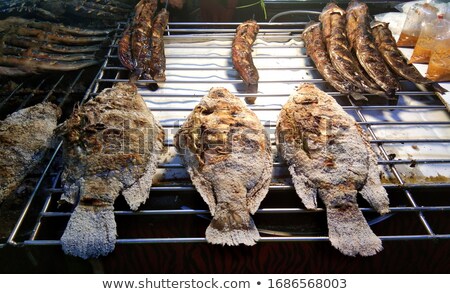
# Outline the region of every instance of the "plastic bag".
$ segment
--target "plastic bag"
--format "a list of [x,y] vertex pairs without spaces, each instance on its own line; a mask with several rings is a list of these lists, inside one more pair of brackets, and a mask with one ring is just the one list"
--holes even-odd
[[412,6],[409,10],[406,18],[407,20],[404,25],[398,41],[397,42],[397,46],[410,47],[414,47],[419,37],[422,27],[422,23],[428,23],[437,18],[438,9],[435,7],[427,3],[423,4],[416,4]]
[[421,0],[423,1],[412,1],[399,4],[394,7],[399,11],[404,13],[408,13],[409,10],[413,5],[418,4],[423,4],[427,3],[432,5],[438,8],[440,14],[445,14],[446,9],[449,5],[448,0],[425,0],[427,1]]
[[433,21],[424,23],[418,40],[411,57],[408,63],[429,63],[432,52],[436,46],[436,44],[439,40],[443,39],[446,34],[448,34],[448,21],[442,18],[438,18]]
[[432,53],[429,63],[428,69],[426,75],[430,79],[436,82],[450,81],[450,21],[443,18],[442,22],[447,26],[446,32],[437,38],[437,42],[435,44],[435,48]]
[[384,13],[376,15],[375,16],[375,20],[377,21],[389,23],[389,28],[391,31],[393,35],[399,35],[404,25],[406,18],[406,14],[398,12],[387,12],[389,13]]

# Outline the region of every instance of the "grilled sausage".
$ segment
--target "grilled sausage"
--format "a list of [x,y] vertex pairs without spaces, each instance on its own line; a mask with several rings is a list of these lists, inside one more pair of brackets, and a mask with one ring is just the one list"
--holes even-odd
[[165,71],[166,65],[166,61],[164,49],[164,43],[163,39],[164,31],[168,23],[169,19],[169,13],[166,9],[162,9],[158,14],[155,19],[153,24],[152,35],[152,51],[149,68],[150,68],[150,74],[156,82],[162,82],[166,80]]

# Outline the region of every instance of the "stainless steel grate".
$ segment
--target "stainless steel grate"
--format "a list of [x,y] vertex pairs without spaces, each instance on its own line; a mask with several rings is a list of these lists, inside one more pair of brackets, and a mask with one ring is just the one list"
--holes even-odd
[[[388,101],[369,95],[369,103],[355,102],[335,91],[322,79],[305,53],[299,34],[304,26],[304,22],[290,23],[263,23],[254,48],[254,61],[260,71],[260,83],[257,104],[250,106],[261,119],[273,139],[274,128],[278,113],[292,90],[301,82],[312,82],[336,98],[346,111],[356,119],[371,137],[372,146],[379,156],[379,166],[391,200],[391,215],[380,217],[361,199],[360,207],[376,233],[385,241],[404,240],[450,239],[450,228],[441,221],[450,215],[450,179],[450,116],[436,93],[402,80],[403,91],[398,92],[398,100]],[[194,106],[211,86],[225,86],[239,97],[245,97],[242,82],[231,66],[230,47],[236,23],[169,23],[168,34],[165,38],[167,62],[167,82],[155,91],[148,90],[145,85],[153,81],[139,80],[140,92],[156,117],[160,120],[166,131],[168,153],[160,165],[151,193],[150,200],[137,212],[130,211],[123,200],[118,199],[115,212],[119,233],[118,244],[180,243],[205,242],[204,232],[208,223],[209,212],[192,185],[173,147],[172,137]],[[304,209],[293,189],[285,164],[278,159],[273,145],[275,158],[273,180],[268,195],[255,215],[255,221],[263,236],[261,242],[328,241],[323,209],[314,212]],[[60,180],[61,172],[60,145],[51,159],[8,241],[9,245],[57,245],[71,213],[70,208],[58,207],[57,203],[62,192]],[[84,98],[89,99],[116,82],[127,81],[126,72],[117,59],[117,44],[119,36],[115,36],[105,61]],[[122,32],[127,23],[119,23],[118,30]],[[178,229],[189,223],[189,230]]]

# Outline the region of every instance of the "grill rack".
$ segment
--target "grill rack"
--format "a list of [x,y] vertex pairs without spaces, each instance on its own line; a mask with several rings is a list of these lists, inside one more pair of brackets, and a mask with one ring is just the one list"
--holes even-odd
[[[446,239],[450,239],[450,231],[446,230],[437,232],[428,219],[427,213],[450,213],[450,199],[441,199],[435,203],[422,205],[416,200],[425,190],[444,194],[450,191],[450,181],[439,182],[429,181],[418,183],[408,181],[398,169],[408,165],[431,165],[431,168],[450,164],[450,157],[432,156],[394,160],[386,146],[401,144],[409,144],[444,145],[450,143],[450,136],[411,139],[381,138],[377,135],[377,127],[430,126],[437,128],[450,128],[450,119],[435,121],[368,121],[366,112],[377,111],[393,112],[398,111],[436,112],[447,113],[438,94],[406,82],[411,89],[398,92],[398,96],[411,96],[424,101],[425,104],[399,105],[396,101],[383,105],[362,105],[332,90],[323,79],[319,77],[311,79],[267,80],[261,79],[259,84],[312,82],[325,87],[327,93],[335,97],[348,113],[352,113],[362,127],[367,131],[371,138],[370,142],[380,157],[378,161],[380,168],[392,175],[392,182],[383,184],[391,197],[391,202],[398,203],[391,206],[391,214],[386,217],[373,218],[369,223],[384,223],[394,214],[415,216],[418,233],[410,234],[378,234],[383,241]],[[8,240],[7,244],[14,246],[31,246],[60,245],[59,238],[71,213],[68,208],[58,208],[56,204],[62,192],[60,183],[61,169],[61,143],[56,149]],[[197,45],[206,39],[231,41],[237,23],[170,23],[165,38],[167,52],[180,46],[171,44],[170,40],[182,40],[188,34],[192,41],[189,48],[193,52],[207,46]],[[95,79],[82,100],[86,101],[114,83],[128,80],[124,76],[125,70],[118,61],[116,53],[119,36],[117,32],[105,60]],[[198,70],[198,67],[178,67],[167,65],[168,80],[165,86],[177,83],[198,87],[194,94],[166,93],[160,91],[143,94],[144,99],[198,99],[209,90],[203,85],[214,82],[230,85],[242,84],[241,80],[237,78],[223,80],[171,79],[169,72],[179,70]],[[174,209],[163,206],[157,210],[148,201],[138,212],[129,211],[123,204],[116,205],[115,217],[137,217],[152,218],[162,216],[193,216],[197,219],[205,218],[209,213],[205,206],[198,208],[181,207]],[[117,244],[193,243],[206,242],[205,237],[193,236],[182,237],[176,236],[165,237],[155,236],[134,236],[121,238],[120,231]],[[292,36],[292,27],[303,27],[305,22],[293,23],[260,23],[261,28],[258,39],[278,39],[282,36],[297,39],[302,29],[296,29]],[[308,232],[304,235],[291,234],[287,236],[271,231],[262,229],[257,220],[256,223],[263,236],[260,242],[327,241],[326,226],[319,234]],[[164,193],[169,193],[175,198],[180,193],[188,193],[188,197],[200,199],[191,183],[174,181],[152,185],[150,200],[159,198]],[[316,211],[305,210],[300,203],[292,207],[266,207],[264,200],[255,217],[266,215],[274,216],[287,214],[314,215],[323,213],[323,207]],[[267,197],[274,193],[282,192],[284,197],[290,197],[298,200],[291,183],[280,182],[275,177]],[[150,107],[157,120],[162,113],[179,111],[189,113],[192,107]],[[293,88],[287,87],[285,92],[267,93],[254,93],[258,99],[288,97]],[[179,160],[168,163],[159,163],[159,169],[164,171],[184,169]],[[280,111],[282,103],[276,106],[249,106],[257,113],[267,111]],[[289,67],[276,67],[280,71],[294,68],[301,71],[315,71],[314,65]],[[172,123],[161,121],[167,133],[176,129],[183,121]],[[207,56],[175,56],[167,53],[167,61],[179,58],[212,59]],[[233,71],[232,67],[228,65],[218,68],[201,68],[202,71]],[[361,203],[361,211],[366,215],[376,215],[373,209]],[[308,60],[304,52],[297,56],[284,56],[279,58],[299,59]],[[54,221],[58,224],[59,232],[48,233],[49,229]],[[273,168],[286,169],[285,163],[276,160]],[[118,23],[118,33],[124,30],[126,23]],[[273,127],[274,123],[270,120],[262,123],[267,127]],[[203,222],[199,231],[203,232],[209,222]],[[140,80],[137,84],[149,84],[152,80]],[[248,96],[242,92],[233,91],[239,97]],[[230,59],[229,55],[213,57],[219,59]],[[165,144],[173,150],[173,144],[169,139]],[[230,45],[220,45],[216,48],[230,49]],[[392,198],[401,194],[404,202]],[[275,58],[272,56],[255,56],[255,58]],[[274,68],[256,66],[261,70]],[[120,228],[120,220],[116,220]]]

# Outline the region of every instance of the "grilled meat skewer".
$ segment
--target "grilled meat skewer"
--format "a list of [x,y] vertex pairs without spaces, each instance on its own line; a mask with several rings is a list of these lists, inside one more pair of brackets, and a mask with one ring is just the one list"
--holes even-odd
[[152,50],[149,68],[150,68],[150,74],[156,82],[164,82],[166,79],[165,73],[166,63],[166,59],[164,49],[164,42],[163,38],[164,32],[169,20],[169,13],[166,9],[162,9],[158,14],[155,19],[153,24],[152,33]]
[[308,209],[313,209],[317,208],[316,194],[320,196],[326,207],[329,235],[332,245],[345,255],[354,256],[358,254],[365,256],[373,255],[382,249],[381,240],[372,232],[363,215],[358,207],[356,198],[358,192],[381,214],[389,213],[389,200],[386,192],[381,184],[377,167],[377,158],[370,146],[367,138],[355,120],[345,112],[342,108],[334,99],[311,84],[303,84],[290,96],[288,101],[283,107],[278,120],[276,130],[277,146],[282,157],[287,161],[297,194]]
[[76,109],[70,118],[58,130],[64,139],[63,144],[64,167],[62,178],[64,193],[61,200],[76,205],[61,240],[64,252],[86,259],[108,254],[115,248],[116,226],[114,219],[113,204],[121,193],[133,211],[148,198],[153,176],[156,171],[159,154],[163,151],[164,132],[147,107],[143,99],[138,93],[135,85],[128,83],[118,83],[113,88],[105,89],[96,97]]
[[[248,20],[237,27],[235,36],[232,45],[232,60],[234,67],[247,86],[247,93],[256,93],[258,90],[258,86],[259,76],[258,71],[253,62],[252,53],[252,46],[256,39],[259,30],[259,26],[255,20]],[[250,104],[254,104],[257,97],[250,96],[245,98],[246,102]]]
[[347,38],[346,29],[345,11],[332,2],[326,5],[320,16],[320,20],[322,24],[322,32],[326,47],[330,57],[331,62],[334,68],[348,80],[352,82],[356,87],[363,91],[379,95],[385,95],[381,90],[380,92],[378,85],[365,76],[366,74],[355,59],[350,49]]
[[28,173],[41,161],[45,154],[46,149],[50,147],[54,131],[57,126],[57,121],[61,114],[61,110],[55,105],[49,102],[45,102],[18,111],[10,115],[0,123],[0,167],[0,203],[7,197],[17,188]]
[[369,23],[369,19],[368,8],[366,4],[356,0],[352,0],[349,4],[346,11],[347,23],[346,30],[351,48],[354,50],[359,61],[362,66],[368,74],[385,92],[387,96],[392,97],[399,88],[399,84],[394,74],[389,69],[385,63],[373,40]]
[[255,213],[268,191],[272,172],[272,158],[269,138],[257,116],[245,106],[243,102],[224,88],[212,88],[194,109],[176,135],[174,140],[177,150],[183,155],[183,159],[194,185],[208,205],[213,218],[206,232],[206,238],[209,243],[227,245],[254,245],[260,236],[250,215]]
[[323,40],[322,32],[320,27],[320,23],[316,22],[311,22],[307,26],[303,32],[302,37],[305,43],[307,53],[311,58],[315,64],[318,70],[327,82],[333,87],[340,92],[344,94],[349,94],[355,92],[355,86],[349,81],[342,76],[333,66],[330,59]]

